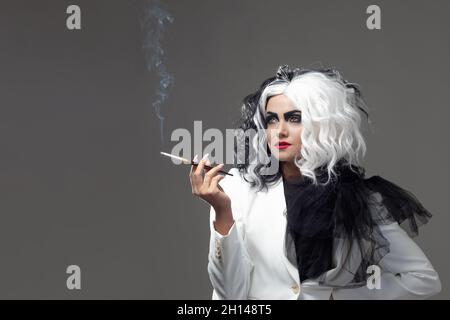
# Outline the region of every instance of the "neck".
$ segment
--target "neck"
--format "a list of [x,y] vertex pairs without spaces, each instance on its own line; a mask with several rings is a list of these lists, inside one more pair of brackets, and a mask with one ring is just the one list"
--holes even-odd
[[294,162],[280,162],[280,165],[282,173],[284,179],[289,181],[296,180],[302,177],[301,173],[299,169],[295,164]]

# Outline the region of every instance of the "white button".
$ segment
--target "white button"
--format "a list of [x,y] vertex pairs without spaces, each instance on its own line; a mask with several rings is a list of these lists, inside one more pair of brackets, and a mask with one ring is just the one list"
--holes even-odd
[[299,285],[297,284],[295,284],[291,286],[291,288],[294,294],[298,294],[300,290]]
[[215,254],[217,259],[221,259],[221,249],[220,247],[216,247]]

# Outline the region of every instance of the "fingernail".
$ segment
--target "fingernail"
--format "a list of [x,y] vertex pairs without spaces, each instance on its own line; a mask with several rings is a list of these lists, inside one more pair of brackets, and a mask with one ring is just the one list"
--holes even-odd
[[194,162],[198,161],[198,155],[197,153],[193,159]]
[[211,164],[210,160],[209,159],[206,161],[206,165],[210,166]]
[[208,153],[204,155],[202,159],[202,160],[206,160],[208,157],[209,153]]

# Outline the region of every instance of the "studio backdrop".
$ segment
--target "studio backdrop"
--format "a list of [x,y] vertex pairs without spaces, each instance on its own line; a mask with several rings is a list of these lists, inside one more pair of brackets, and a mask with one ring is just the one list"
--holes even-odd
[[[379,174],[413,192],[434,216],[414,240],[424,250],[441,278],[442,290],[434,299],[450,299],[449,253],[450,233],[449,199],[450,73],[450,2],[445,0],[426,1],[224,0],[147,1],[103,0],[42,0],[38,1],[4,0],[0,5],[0,218],[0,299],[211,299],[212,288],[207,271],[209,243],[209,205],[192,195],[188,165],[177,165],[159,152],[175,153],[184,142],[187,159],[203,153],[213,137],[222,135],[225,145],[227,129],[234,128],[244,97],[257,89],[263,80],[274,75],[279,66],[337,68],[346,79],[359,85],[368,108],[372,124],[365,134],[368,149],[364,161],[367,176]],[[227,171],[234,165],[224,159]]]

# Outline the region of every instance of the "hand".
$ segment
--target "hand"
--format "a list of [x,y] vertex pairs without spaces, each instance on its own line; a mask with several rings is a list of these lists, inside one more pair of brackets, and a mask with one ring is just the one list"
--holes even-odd
[[[217,211],[224,208],[229,207],[231,203],[230,199],[218,182],[226,176],[217,173],[223,166],[223,164],[218,165],[211,169],[204,169],[205,164],[210,165],[207,153],[197,165],[191,165],[190,179],[192,190],[192,194],[200,198],[208,203]],[[198,155],[192,161],[197,161]],[[205,175],[203,171],[207,171]]]

